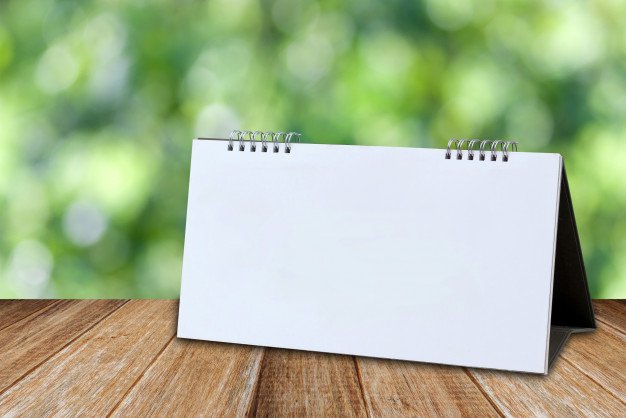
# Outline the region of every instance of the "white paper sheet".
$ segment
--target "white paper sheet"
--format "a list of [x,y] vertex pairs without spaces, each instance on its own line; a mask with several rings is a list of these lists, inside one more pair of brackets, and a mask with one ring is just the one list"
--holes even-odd
[[178,330],[177,337],[479,367],[546,373],[561,158],[558,154],[512,153],[509,162],[444,159],[445,150],[304,144],[294,144],[291,153],[227,151],[225,141],[195,140],[193,146]]

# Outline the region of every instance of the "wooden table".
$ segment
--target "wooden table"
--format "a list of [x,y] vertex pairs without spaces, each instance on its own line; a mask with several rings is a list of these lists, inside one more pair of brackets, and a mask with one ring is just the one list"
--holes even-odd
[[626,301],[595,301],[598,329],[595,333],[573,336],[548,376],[542,376],[285,350],[179,340],[175,336],[177,300],[64,300],[52,301],[27,301],[0,301],[0,415],[23,415],[40,416],[45,414],[138,416],[147,415],[315,415],[402,416],[406,415],[527,416],[531,415],[574,416],[626,416]]

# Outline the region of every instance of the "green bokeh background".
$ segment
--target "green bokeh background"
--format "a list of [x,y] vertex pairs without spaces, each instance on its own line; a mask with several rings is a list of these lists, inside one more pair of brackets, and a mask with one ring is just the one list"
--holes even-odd
[[626,2],[620,1],[397,1],[208,1],[77,1],[21,0],[0,3],[0,297],[177,297],[179,289],[191,144],[193,136],[223,137],[234,128],[299,131],[310,142],[443,148],[450,137],[515,138],[523,151],[558,152],[565,157],[593,297],[626,298]]

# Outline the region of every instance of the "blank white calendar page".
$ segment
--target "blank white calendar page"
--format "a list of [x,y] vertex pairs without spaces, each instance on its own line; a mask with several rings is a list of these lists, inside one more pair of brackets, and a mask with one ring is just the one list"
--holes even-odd
[[194,140],[193,148],[184,255],[178,337],[266,346],[543,373],[547,371],[547,352],[561,160],[558,154],[512,153],[509,162],[469,160],[444,159],[445,150],[354,146],[294,144],[291,153],[253,152],[228,151],[226,141]]

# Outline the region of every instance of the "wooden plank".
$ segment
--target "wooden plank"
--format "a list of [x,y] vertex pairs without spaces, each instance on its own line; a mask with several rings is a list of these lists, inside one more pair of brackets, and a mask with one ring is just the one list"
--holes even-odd
[[14,323],[56,302],[53,300],[0,300],[0,330],[1,330]]
[[[21,416],[76,415],[101,416],[110,412],[166,345],[174,337],[177,303],[169,301],[136,300],[126,304],[10,388],[0,396],[0,415]],[[71,326],[70,321],[59,321],[64,326]],[[89,301],[91,307],[98,301]]]
[[594,303],[594,308],[597,319],[615,328],[625,334],[626,334],[626,301],[622,300],[596,300]]
[[347,356],[279,349],[267,349],[264,360],[258,385],[257,400],[251,414],[263,416],[367,416],[353,357]]
[[357,364],[360,372],[367,409],[370,416],[464,416],[499,417],[498,412],[463,368],[418,363],[362,358],[357,358]]
[[598,321],[598,329],[593,332],[581,334],[574,334],[566,344],[561,356],[569,361],[576,367],[626,404],[626,361],[626,335]]
[[0,394],[11,385],[35,367],[46,360],[124,303],[123,301],[66,301],[50,304],[38,312],[4,328],[0,333],[0,345],[2,352],[0,359]]
[[254,388],[259,375],[263,348],[226,344],[174,339],[123,400],[112,415],[121,417],[132,416],[242,416],[248,412],[254,397]]
[[471,373],[496,405],[500,411],[509,416],[624,416],[626,411],[624,404],[564,359],[560,357],[547,376],[473,369],[469,369]]

